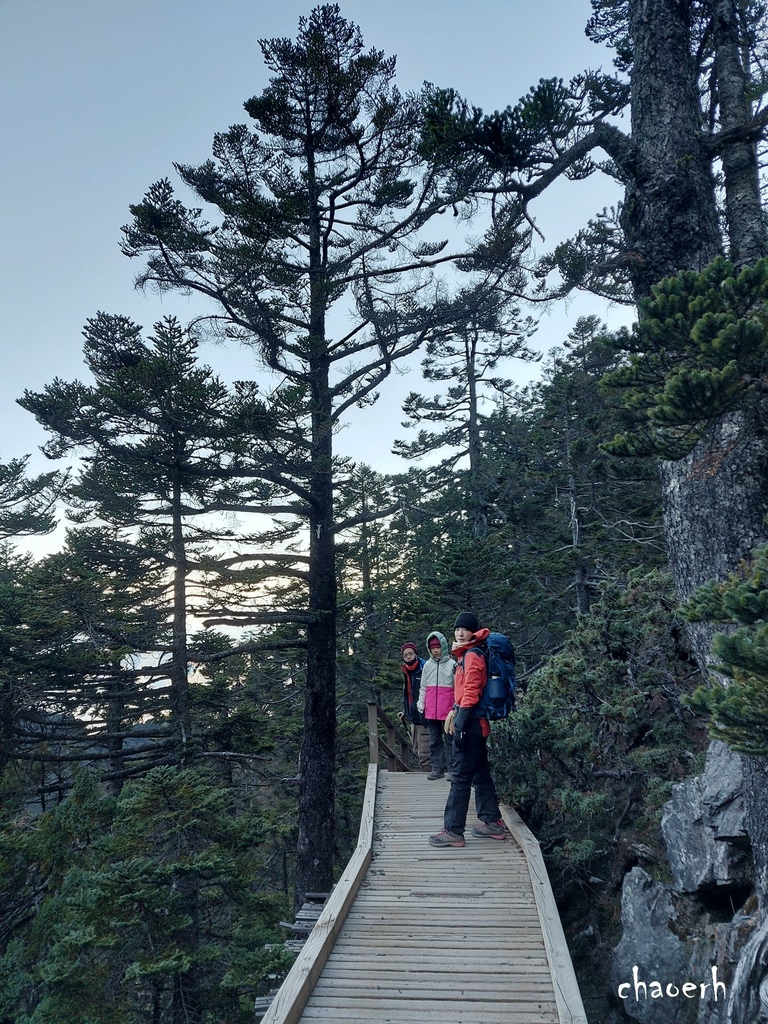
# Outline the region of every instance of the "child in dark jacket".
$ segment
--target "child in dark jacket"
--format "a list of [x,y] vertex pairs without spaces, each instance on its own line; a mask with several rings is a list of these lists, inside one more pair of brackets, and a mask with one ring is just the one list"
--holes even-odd
[[403,661],[401,667],[403,678],[403,714],[405,721],[411,724],[411,737],[413,753],[420,771],[429,772],[431,767],[429,752],[429,734],[418,709],[418,705],[424,661],[419,655],[416,644],[409,641],[402,645],[401,654]]
[[427,776],[428,781],[444,778],[446,768],[452,768],[452,740],[444,731],[445,720],[453,708],[454,698],[454,675],[456,664],[451,656],[448,641],[442,633],[434,631],[427,638],[427,646],[430,656],[424,665],[418,702],[418,709],[425,721],[429,736],[429,750],[432,770]]

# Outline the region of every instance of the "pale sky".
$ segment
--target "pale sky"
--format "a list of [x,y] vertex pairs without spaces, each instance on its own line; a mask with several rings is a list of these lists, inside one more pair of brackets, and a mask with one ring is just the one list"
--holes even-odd
[[[181,296],[166,296],[163,301],[134,291],[133,279],[138,267],[119,252],[120,229],[130,218],[128,208],[161,176],[176,180],[172,161],[195,164],[208,158],[214,132],[249,120],[241,105],[268,83],[257,39],[275,36],[295,36],[299,15],[308,14],[313,4],[287,0],[0,0],[0,136],[4,153],[0,166],[0,341],[5,358],[0,379],[0,460],[35,452],[45,436],[31,415],[14,404],[26,388],[38,390],[58,376],[66,380],[84,377],[81,329],[98,310],[127,314],[146,328],[168,313],[184,321],[199,310]],[[469,100],[489,111],[517,101],[540,77],[570,77],[587,67],[609,69],[610,55],[588,42],[582,30],[591,12],[589,0],[398,0],[346,0],[341,13],[361,26],[366,44],[398,55],[398,84],[402,92],[418,89],[424,80],[455,88]],[[336,447],[381,471],[402,470],[407,464],[388,453],[402,417],[399,406],[405,394],[423,386],[416,367],[384,384],[380,403],[340,434]],[[572,234],[592,215],[618,199],[618,189],[602,177],[588,182],[559,184],[532,210],[549,246]],[[543,352],[562,341],[579,314],[594,313],[613,322],[626,322],[631,314],[583,296],[545,319],[534,342]],[[202,355],[226,380],[252,376],[253,356],[246,351],[210,349]],[[36,454],[34,470],[50,467]],[[524,380],[530,370],[512,367]]]

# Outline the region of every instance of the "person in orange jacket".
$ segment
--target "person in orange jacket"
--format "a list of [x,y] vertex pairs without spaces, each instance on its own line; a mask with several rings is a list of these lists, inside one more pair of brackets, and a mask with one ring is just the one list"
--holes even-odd
[[455,640],[452,653],[458,662],[454,678],[455,705],[445,722],[445,731],[453,735],[454,751],[454,764],[450,791],[444,811],[444,829],[439,833],[428,838],[433,847],[465,847],[464,835],[472,785],[475,789],[476,810],[481,824],[472,828],[471,834],[477,838],[506,839],[506,830],[501,817],[496,789],[491,775],[487,749],[487,739],[490,734],[490,723],[475,712],[487,681],[487,661],[483,646],[490,630],[481,627],[473,612],[462,612],[456,619],[454,628]]

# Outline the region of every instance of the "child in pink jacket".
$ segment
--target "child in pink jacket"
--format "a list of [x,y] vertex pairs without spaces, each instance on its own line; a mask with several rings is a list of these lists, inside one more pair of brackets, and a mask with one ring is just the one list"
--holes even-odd
[[429,781],[443,778],[447,768],[451,769],[452,753],[452,739],[444,733],[444,723],[454,704],[454,673],[457,665],[451,656],[448,641],[442,633],[434,631],[427,638],[427,647],[430,655],[424,664],[418,701],[418,709],[425,721],[429,734],[429,750],[432,771],[426,776]]

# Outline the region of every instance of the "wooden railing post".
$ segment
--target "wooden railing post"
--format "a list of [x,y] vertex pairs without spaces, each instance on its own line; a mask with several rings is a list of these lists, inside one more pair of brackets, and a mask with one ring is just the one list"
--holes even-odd
[[389,771],[396,771],[396,757],[395,753],[396,749],[396,730],[394,724],[389,721],[386,726],[387,744],[391,753],[388,754],[387,766]]
[[500,809],[503,819],[525,856],[542,931],[545,950],[550,969],[560,1024],[588,1024],[575,972],[539,843],[512,806],[501,804]]
[[400,748],[400,758],[404,763],[409,764],[412,747],[410,742],[401,738],[399,733],[397,738]]
[[[411,747],[410,743],[402,738],[395,724],[376,702],[369,700],[368,705],[369,762],[378,764],[379,756],[383,753],[387,758],[387,766],[389,771],[410,771],[409,764]],[[379,737],[378,729],[379,721],[383,724],[386,730],[386,742]]]
[[374,764],[378,764],[379,754],[378,726],[378,704],[374,701],[368,701],[368,723],[369,745],[369,763]]

